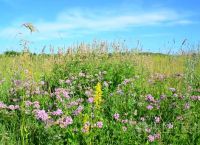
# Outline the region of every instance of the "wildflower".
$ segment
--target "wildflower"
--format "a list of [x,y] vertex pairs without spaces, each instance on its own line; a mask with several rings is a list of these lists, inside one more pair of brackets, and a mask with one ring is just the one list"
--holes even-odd
[[120,121],[123,123],[128,123],[128,119],[126,119],[124,120]]
[[99,108],[102,101],[102,88],[100,83],[96,83],[98,84],[95,86],[96,91],[95,89],[95,93],[94,102],[96,107]]
[[155,139],[156,138],[152,135],[149,135],[148,138],[149,142],[153,142]]
[[150,102],[155,102],[155,101],[154,97],[150,94],[146,96],[146,100]]
[[39,109],[40,107],[40,105],[38,101],[34,101],[33,104],[34,108],[35,108]]
[[160,133],[155,133],[157,134],[154,134],[155,139],[160,139],[161,137]]
[[173,93],[177,92],[176,91],[176,89],[174,88],[169,88],[169,90]]
[[15,106],[13,105],[9,105],[7,108],[11,110],[15,110]]
[[144,119],[146,118],[142,117],[139,119],[144,122],[146,120]]
[[0,109],[3,109],[7,107],[3,102],[0,102]]
[[69,79],[65,81],[67,84],[71,84],[71,79],[70,81]]
[[84,108],[83,106],[79,106],[74,112],[73,114],[75,115],[79,115],[82,111]]
[[148,105],[147,108],[148,110],[152,110],[153,108],[153,106],[152,105]]
[[90,125],[89,121],[85,123],[82,129],[82,132],[87,133],[88,133],[90,129]]
[[66,116],[68,117],[63,118],[60,120],[59,121],[60,127],[63,128],[67,127],[67,126],[72,124],[73,122],[72,118],[70,116]]
[[160,123],[160,117],[155,117],[155,121],[156,123]]
[[188,103],[186,103],[184,107],[185,109],[189,109],[190,108],[190,104]]
[[88,98],[88,102],[91,103],[95,102],[94,101],[94,99],[95,98],[92,97]]
[[113,116],[115,120],[119,120],[120,115],[117,113],[116,112]]
[[36,118],[39,120],[45,121],[48,120],[48,114],[44,111],[46,110],[37,110],[36,113]]
[[144,130],[148,133],[152,132],[151,131],[151,128],[147,128]]
[[167,123],[167,128],[172,129],[173,127],[173,126],[170,122],[168,125]]
[[62,110],[61,109],[57,109],[57,110],[52,112],[52,115],[58,116],[63,114]]
[[33,103],[30,101],[25,101],[25,105],[26,107],[30,107]]
[[98,121],[96,124],[98,128],[102,128],[103,126],[103,122],[102,121]]
[[109,85],[105,80],[103,84],[106,88],[109,86]]

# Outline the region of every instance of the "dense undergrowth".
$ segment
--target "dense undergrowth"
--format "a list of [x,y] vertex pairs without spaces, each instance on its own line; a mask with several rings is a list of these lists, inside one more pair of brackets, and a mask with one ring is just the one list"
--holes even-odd
[[171,55],[144,55],[131,52],[127,53],[115,53],[111,55],[108,53],[81,53],[71,54],[47,55],[30,55],[26,53],[15,56],[2,56],[0,69],[1,73],[0,78],[0,144],[42,144],[40,145],[85,144],[146,144],[200,144],[200,133],[199,129],[200,125],[200,68],[199,55],[179,55],[175,56]]

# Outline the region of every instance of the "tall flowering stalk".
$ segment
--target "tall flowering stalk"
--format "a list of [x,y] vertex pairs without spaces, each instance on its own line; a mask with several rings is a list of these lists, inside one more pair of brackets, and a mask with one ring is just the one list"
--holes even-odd
[[98,82],[96,86],[95,85],[95,90],[94,103],[96,108],[100,108],[100,105],[102,101],[102,87],[100,83]]

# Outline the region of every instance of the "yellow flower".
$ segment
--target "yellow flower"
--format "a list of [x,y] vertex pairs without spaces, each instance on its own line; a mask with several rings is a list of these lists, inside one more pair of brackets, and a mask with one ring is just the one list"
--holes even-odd
[[100,83],[98,82],[96,86],[95,87],[95,91],[94,102],[96,107],[99,108],[102,101],[102,87]]

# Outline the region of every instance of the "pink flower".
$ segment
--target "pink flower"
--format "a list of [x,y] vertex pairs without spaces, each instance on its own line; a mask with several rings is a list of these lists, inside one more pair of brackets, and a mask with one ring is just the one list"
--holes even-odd
[[91,103],[95,102],[94,101],[94,99],[95,98],[92,97],[88,98],[88,102]]
[[155,100],[153,96],[149,94],[149,95],[146,96],[146,100],[150,102],[155,102]]
[[152,105],[148,105],[146,108],[149,110],[152,110],[153,108],[153,106]]
[[173,124],[169,123],[168,125],[167,123],[167,128],[172,129],[173,128]]
[[128,123],[128,119],[126,119],[124,120],[120,121],[123,123]]
[[13,105],[9,105],[7,108],[11,110],[15,110],[15,106]]
[[0,109],[3,109],[7,107],[3,102],[0,102]]
[[52,115],[59,116],[63,114],[62,110],[61,109],[57,109],[57,110],[52,112]]
[[117,113],[116,112],[113,116],[115,120],[119,120],[120,115]]
[[153,142],[155,139],[156,138],[152,135],[149,135],[148,138],[149,142]]
[[155,133],[157,134],[154,134],[155,139],[160,139],[161,137],[160,133]]
[[33,104],[34,108],[35,108],[39,109],[40,107],[40,105],[38,101],[34,101]]
[[46,110],[37,110],[36,113],[36,118],[39,120],[45,121],[48,120],[48,114],[44,111]]
[[184,107],[185,109],[189,109],[190,108],[190,104],[188,103],[186,103]]
[[72,118],[69,116],[66,117],[59,120],[60,127],[63,128],[67,127],[67,126],[72,124],[73,122]]
[[152,132],[151,131],[151,128],[147,128],[144,130],[148,133]]
[[83,106],[79,106],[74,112],[74,115],[79,115],[82,111],[84,108]]
[[160,123],[160,117],[155,117],[155,121],[156,123]]
[[102,121],[98,121],[96,124],[98,128],[102,128],[103,126],[103,122]]

